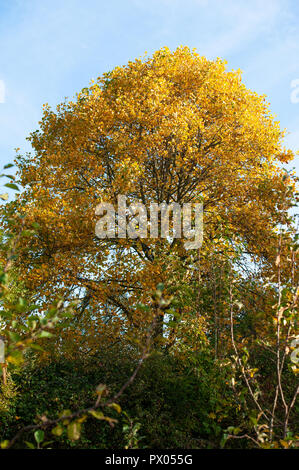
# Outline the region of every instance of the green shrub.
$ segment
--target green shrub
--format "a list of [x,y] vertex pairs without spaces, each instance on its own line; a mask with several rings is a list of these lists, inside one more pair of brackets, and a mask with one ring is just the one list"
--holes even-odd
[[[48,433],[47,440],[52,440],[52,447],[120,448],[131,447],[166,448],[196,448],[218,446],[225,428],[230,421],[227,417],[229,412],[235,413],[229,390],[225,385],[226,373],[212,358],[203,354],[194,355],[191,363],[160,353],[154,353],[143,365],[133,384],[124,392],[119,401],[123,412],[119,415],[113,410],[109,410],[110,416],[119,420],[113,429],[107,423],[90,418],[84,423],[80,441],[70,442],[64,434],[58,438]],[[60,360],[43,365],[31,361],[14,375],[14,380],[19,389],[19,394],[15,397],[14,412],[20,418],[10,425],[9,435],[1,433],[1,438],[11,438],[21,427],[33,423],[37,416],[57,417],[60,412],[67,409],[74,411],[89,406],[94,402],[96,386],[100,383],[106,383],[111,397],[123,385],[136,367],[137,360],[132,351],[111,350],[109,354],[100,353],[91,359],[79,361]],[[33,438],[25,434],[17,446],[24,446],[23,442]]]

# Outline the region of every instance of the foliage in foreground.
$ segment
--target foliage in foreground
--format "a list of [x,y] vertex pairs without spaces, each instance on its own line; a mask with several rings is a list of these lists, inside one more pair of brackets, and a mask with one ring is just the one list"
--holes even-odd
[[[217,446],[221,442],[222,432],[229,423],[228,414],[235,415],[231,392],[225,390],[225,372],[218,367],[216,372],[212,358],[199,355],[188,365],[168,356],[156,354],[147,360],[131,388],[125,392],[119,401],[120,406],[125,412],[120,415],[115,411],[112,417],[118,420],[113,429],[108,425],[94,419],[83,424],[80,441],[70,442],[65,431],[60,438],[56,438],[49,431],[44,439],[53,441],[50,447],[70,447],[123,448],[129,445],[130,432],[137,425],[138,431],[135,446],[152,448],[201,447]],[[124,351],[116,350],[105,356],[99,355],[87,364],[74,361],[66,361],[54,362],[48,365],[30,365],[13,377],[15,385],[19,391],[10,410],[9,434],[2,433],[2,437],[12,438],[19,428],[33,422],[37,415],[46,415],[53,417],[67,408],[78,410],[87,406],[93,401],[98,383],[106,383],[111,393],[115,392],[126,380],[136,365],[136,358]],[[27,441],[32,441],[32,432],[23,437]]]

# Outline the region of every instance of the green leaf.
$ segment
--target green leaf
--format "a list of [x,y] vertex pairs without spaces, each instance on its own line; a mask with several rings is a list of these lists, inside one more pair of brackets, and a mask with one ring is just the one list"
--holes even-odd
[[7,440],[3,440],[5,441],[2,441],[0,445],[1,449],[4,449],[8,447],[9,443],[9,441]]
[[105,418],[103,412],[95,410],[90,410],[89,413],[94,417],[97,419],[103,419]]
[[32,236],[32,231],[30,230],[25,230],[20,234],[24,237],[28,237]]
[[118,412],[116,413],[121,413],[122,410],[121,409],[120,405],[116,403],[113,403],[109,404],[109,406],[110,407],[116,410]]
[[39,336],[41,338],[49,338],[53,336],[53,334],[47,331],[42,331]]
[[20,191],[18,186],[14,183],[7,183],[3,186],[10,188],[11,189],[17,190],[15,191]]
[[33,443],[26,441],[25,440],[25,444],[26,444],[28,448],[33,449],[35,449],[35,447]]
[[45,351],[44,348],[43,349],[40,345],[34,344],[30,344],[30,349],[43,352]]
[[80,437],[81,424],[75,421],[75,422],[70,423],[67,428],[68,438],[71,440],[78,440]]
[[117,423],[117,420],[114,419],[107,416],[104,416],[103,412],[95,410],[90,410],[89,413],[94,417],[97,419],[101,420],[105,420],[105,421],[109,422],[110,425],[114,425],[112,424]]
[[224,447],[228,438],[228,434],[224,433],[226,434],[223,434],[223,436],[221,440],[220,446],[222,447],[220,448],[224,448]]
[[44,431],[40,430],[36,430],[38,431],[35,431],[34,436],[35,439],[38,444],[41,444],[39,443],[43,442],[44,438]]
[[17,342],[21,340],[21,336],[18,334],[14,332],[9,332],[9,336],[10,338],[13,342]]
[[64,429],[63,428],[61,425],[58,425],[54,428],[53,428],[51,432],[56,436],[58,436],[58,437],[62,435]]
[[14,166],[14,165],[10,163],[8,164],[7,164],[2,168],[6,169],[10,168]]

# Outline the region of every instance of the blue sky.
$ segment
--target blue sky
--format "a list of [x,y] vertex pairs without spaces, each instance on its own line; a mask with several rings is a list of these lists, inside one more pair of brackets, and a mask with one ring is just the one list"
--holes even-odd
[[[31,149],[25,139],[27,135],[38,127],[42,104],[48,102],[52,107],[67,97],[71,97],[96,77],[116,66],[165,46],[175,49],[179,44],[197,48],[199,53],[210,58],[222,57],[228,60],[228,68],[242,68],[245,85],[255,91],[268,95],[272,110],[289,132],[286,142],[293,150],[299,149],[299,0],[94,0],[0,0],[0,166],[14,159],[14,148],[20,147],[23,152]],[[299,162],[293,164],[299,175]],[[290,87],[292,82],[298,88],[298,92]],[[291,100],[292,90],[296,99]]]

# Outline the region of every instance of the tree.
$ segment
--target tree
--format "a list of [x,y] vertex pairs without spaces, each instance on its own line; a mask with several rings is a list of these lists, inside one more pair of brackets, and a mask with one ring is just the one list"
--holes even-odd
[[[192,323],[194,330],[209,336],[209,326],[205,324],[206,311],[199,292],[199,275],[204,291],[214,270],[212,260],[221,261],[223,253],[241,252],[261,264],[266,273],[275,263],[277,243],[277,225],[289,223],[288,209],[294,202],[295,183],[293,177],[279,167],[293,158],[292,152],[282,147],[284,132],[271,114],[265,97],[248,90],[242,82],[240,71],[228,71],[223,60],[211,61],[184,47],[179,47],[174,53],[165,47],[148,58],[136,60],[106,73],[76,95],[76,100],[64,102],[54,111],[45,105],[39,129],[29,137],[34,153],[17,158],[19,182],[26,188],[13,205],[7,205],[6,211],[17,210],[25,215],[25,224],[39,223],[39,231],[20,247],[19,266],[25,284],[32,289],[42,309],[59,296],[68,301],[77,296],[81,299],[71,340],[89,351],[105,337],[108,342],[145,335],[152,318],[146,307],[158,284],[165,284],[164,292],[169,303],[160,313],[155,335],[158,343],[174,347]],[[119,194],[126,195],[128,204],[141,201],[148,209],[149,204],[203,202],[205,230],[200,259],[196,250],[186,251],[182,239],[120,238],[98,239],[95,234],[95,208],[100,201],[116,205]],[[184,300],[170,307],[171,295],[179,299],[184,285]],[[186,296],[190,288],[193,294],[186,303]],[[215,329],[219,326],[215,316]]]

